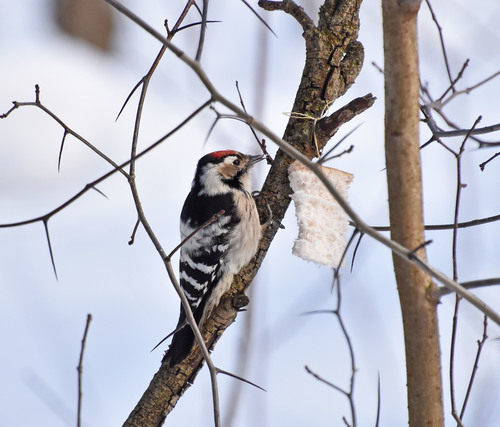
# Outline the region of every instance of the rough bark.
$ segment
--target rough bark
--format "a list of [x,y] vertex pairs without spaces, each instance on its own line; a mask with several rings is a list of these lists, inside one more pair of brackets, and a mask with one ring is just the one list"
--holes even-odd
[[[328,118],[320,120],[325,110],[353,84],[361,69],[363,58],[363,46],[356,40],[359,27],[359,10],[362,0],[344,0],[336,1],[326,0],[320,10],[320,17],[317,27],[300,7],[291,1],[287,0],[282,2],[261,1],[258,5],[267,10],[281,10],[293,16],[302,26],[306,43],[306,59],[302,77],[292,111],[314,118],[319,121],[290,117],[283,138],[311,158],[317,155],[314,137],[321,150],[341,125],[373,104],[374,98],[370,95],[355,100]],[[272,209],[274,222],[265,229],[256,257],[235,277],[231,288],[225,295],[205,326],[203,333],[208,348],[212,349],[224,331],[235,319],[239,308],[247,302],[244,292],[256,275],[289,205],[291,192],[286,171],[292,160],[279,149],[261,191],[261,201],[265,200]],[[148,388],[123,426],[158,426],[163,424],[165,418],[185,391],[192,383],[203,364],[203,359],[196,344],[192,351],[183,362],[171,368],[165,362],[155,375]]]
[[[391,233],[392,239],[410,249],[418,248],[425,242],[422,201],[422,187],[419,145],[419,79],[416,22],[420,1],[383,0],[384,40],[385,62],[384,68],[385,80],[385,140]],[[436,286],[428,275],[399,256],[394,255],[393,260],[402,313],[405,339],[409,424],[414,427],[443,425],[442,389],[439,336],[436,306],[438,302]],[[421,247],[416,253],[425,260],[425,248]]]

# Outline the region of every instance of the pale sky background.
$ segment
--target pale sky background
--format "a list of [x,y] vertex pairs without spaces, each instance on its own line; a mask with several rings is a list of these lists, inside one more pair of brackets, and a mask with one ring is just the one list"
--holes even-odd
[[[84,360],[83,418],[85,427],[121,426],[158,369],[165,345],[151,354],[150,349],[176,325],[179,305],[160,258],[141,228],[132,247],[127,244],[137,217],[127,182],[118,174],[99,186],[108,199],[92,191],[50,220],[49,227],[58,275],[54,277],[42,223],[0,231],[0,426],[76,426],[77,365],[87,313],[93,314]],[[335,384],[346,388],[351,374],[347,347],[333,315],[303,316],[304,311],[335,308],[336,297],[331,292],[332,271],[295,258],[290,252],[297,232],[292,206],[284,220],[285,230],[279,232],[252,287],[250,310],[254,323],[250,337],[245,330],[244,312],[222,337],[213,355],[216,364],[263,386],[267,393],[244,385],[233,426],[336,426],[351,415],[345,398],[304,372],[305,365]],[[117,162],[128,159],[137,95],[116,123],[115,118],[128,93],[149,68],[160,46],[155,40],[125,18],[117,16],[112,54],[107,55],[61,33],[55,26],[50,0],[1,1],[0,18],[0,113],[9,110],[12,101],[34,101],[34,84],[41,85],[41,101],[74,129]],[[401,320],[390,251],[369,238],[362,239],[353,270],[342,268],[342,313],[355,349],[356,367],[355,399],[359,426],[374,425],[377,402],[377,376],[381,378],[381,426],[395,427],[407,424],[404,352]],[[283,132],[302,71],[305,50],[300,26],[285,14],[261,12],[279,37],[272,36],[240,1],[211,1],[208,19],[223,21],[209,26],[202,63],[218,90],[237,103],[236,79],[251,113],[256,112],[263,63],[268,63],[260,119],[280,136]],[[56,167],[63,130],[39,109],[22,108],[0,123],[0,224],[33,218],[54,209],[111,168],[73,137],[66,140],[60,174]],[[178,217],[198,160],[204,153],[225,147],[257,154],[258,147],[245,125],[229,120],[220,122],[204,147],[204,140],[215,115],[208,110],[137,164],[137,181],[146,215],[166,250],[178,245]],[[333,106],[333,110],[371,91],[378,99],[372,108],[342,128],[330,146],[359,124],[363,124],[340,148],[355,144],[354,152],[328,164],[354,174],[349,201],[365,221],[374,225],[388,224],[388,214],[383,143],[383,75],[370,63],[383,64],[380,2],[367,1],[362,5],[360,40],[365,45],[365,65],[353,88]],[[456,74],[467,57],[472,61],[458,87],[469,87],[499,70],[500,10],[492,1],[477,6],[463,0],[434,6],[444,32],[452,71]],[[154,76],[145,106],[139,146],[146,147],[166,133],[209,98],[193,73],[169,53]],[[482,173],[478,165],[495,153],[496,149],[479,150],[471,140],[463,160],[463,189],[460,221],[499,214],[500,159],[492,161]],[[500,417],[500,328],[491,322],[464,424],[468,426],[496,426]],[[422,151],[426,223],[452,223],[455,192],[455,159],[437,144]],[[495,223],[459,232],[459,281],[500,276],[500,224]],[[457,402],[461,405],[482,330],[483,315],[462,301],[456,355]],[[449,117],[466,128],[481,114],[483,126],[500,122],[499,110],[500,80],[456,99],[447,110]],[[212,405],[208,372],[205,368],[168,417],[166,426],[212,426]],[[437,33],[425,4],[420,15],[421,75],[436,98],[448,86]],[[164,18],[174,23],[185,1],[125,2],[129,7],[161,32]],[[447,427],[456,425],[449,414],[448,363],[454,297],[446,296],[439,307]],[[434,242],[427,250],[431,264],[451,276],[451,232],[427,233]],[[221,410],[224,418],[237,381],[220,376]],[[173,41],[193,56],[199,31],[195,28],[179,34]],[[251,339],[250,362],[245,373],[237,370],[240,341]],[[500,312],[499,287],[475,292]],[[259,189],[269,167],[260,163],[255,174],[255,189]],[[262,30],[270,43],[267,61],[259,44]],[[319,1],[300,2],[315,19]],[[446,141],[457,149],[462,139]],[[422,142],[429,136],[424,128]]]

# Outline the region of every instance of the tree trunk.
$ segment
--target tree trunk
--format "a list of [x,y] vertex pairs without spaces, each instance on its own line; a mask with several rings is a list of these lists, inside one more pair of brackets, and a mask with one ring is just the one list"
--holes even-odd
[[[383,9],[385,94],[385,142],[391,230],[391,238],[411,250],[419,248],[416,254],[425,260],[424,234],[421,173],[419,147],[419,77],[416,20],[421,0],[382,0]],[[405,340],[409,418],[410,427],[443,426],[442,388],[439,337],[436,305],[437,301],[436,286],[428,275],[399,256],[393,255],[394,266],[402,312]]]

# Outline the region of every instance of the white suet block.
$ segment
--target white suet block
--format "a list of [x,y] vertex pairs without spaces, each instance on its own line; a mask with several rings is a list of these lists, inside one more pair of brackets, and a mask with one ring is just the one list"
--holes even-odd
[[[299,233],[292,250],[293,254],[305,260],[332,267],[338,267],[344,250],[347,244],[348,217],[344,211],[313,172],[296,160],[289,168],[288,174],[291,187],[294,193],[290,196],[294,202],[296,216],[299,229]],[[322,170],[343,198],[347,199],[349,186],[353,178],[352,174],[335,169],[322,166]]]

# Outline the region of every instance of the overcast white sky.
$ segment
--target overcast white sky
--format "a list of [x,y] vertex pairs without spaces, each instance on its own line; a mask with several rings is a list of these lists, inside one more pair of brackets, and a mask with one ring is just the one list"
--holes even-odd
[[[108,198],[91,191],[48,222],[59,280],[54,277],[42,223],[0,231],[0,419],[8,427],[76,425],[77,365],[87,312],[93,314],[84,361],[83,416],[85,426],[121,426],[159,366],[163,349],[149,351],[177,323],[178,303],[161,261],[141,229],[133,246],[127,244],[137,217],[126,181],[117,175],[99,186]],[[335,308],[335,296],[331,292],[331,271],[294,257],[291,250],[297,231],[292,207],[252,287],[250,313],[242,313],[220,341],[213,355],[217,366],[236,372],[240,341],[252,339],[250,361],[245,376],[265,388],[267,393],[243,385],[239,409],[233,427],[340,425],[350,411],[343,396],[306,374],[304,364],[340,387],[348,387],[350,369],[347,348],[333,315],[302,316],[305,311]],[[12,101],[33,101],[35,84],[40,84],[42,103],[118,163],[128,159],[136,96],[116,124],[114,119],[130,90],[147,71],[159,48],[158,43],[127,20],[118,16],[113,52],[108,56],[60,33],[53,22],[51,1],[2,2],[0,18],[0,113],[9,110]],[[355,349],[357,369],[355,396],[359,426],[374,425],[377,401],[377,376],[381,378],[381,427],[406,425],[406,385],[400,313],[389,251],[366,237],[360,246],[353,271],[342,269],[343,313]],[[208,18],[223,22],[209,26],[202,64],[220,91],[237,102],[236,79],[250,111],[263,110],[255,114],[279,135],[283,132],[302,71],[304,50],[300,26],[285,14],[262,12],[279,37],[266,33],[269,47],[264,81],[260,76],[264,59],[259,35],[263,27],[240,1],[212,1]],[[44,215],[111,168],[77,140],[67,138],[59,174],[56,167],[63,130],[39,110],[24,107],[0,122],[0,224]],[[255,153],[259,151],[246,126],[230,120],[219,123],[205,147],[203,142],[215,115],[208,110],[138,164],[137,177],[144,210],[166,250],[178,244],[178,216],[199,156],[225,147]],[[374,107],[341,129],[334,142],[361,123],[361,127],[340,148],[355,144],[354,152],[328,165],[355,174],[349,200],[364,219],[374,225],[387,224],[388,213],[383,150],[383,77],[371,63],[383,65],[380,3],[367,1],[362,5],[360,41],[365,45],[365,66],[355,85],[333,108],[371,91],[378,99]],[[467,57],[472,61],[459,86],[465,89],[499,70],[500,10],[491,1],[478,7],[461,0],[449,5],[434,5],[445,35],[452,70],[456,74]],[[167,55],[152,81],[145,108],[140,144],[144,148],[169,131],[209,98],[192,73],[172,55]],[[470,141],[464,160],[461,221],[500,214],[498,159],[481,172],[478,166],[496,151],[479,149]],[[422,151],[426,223],[452,223],[455,192],[454,158],[441,147],[432,146]],[[496,426],[500,417],[499,327],[490,323],[489,340],[485,346],[465,422],[469,426]],[[460,232],[458,257],[460,281],[500,276],[499,223]],[[209,426],[213,420],[208,374],[204,369],[168,418],[167,426]],[[498,123],[499,80],[455,100],[448,111],[450,118],[467,128],[482,113],[482,125]],[[461,403],[482,329],[482,315],[462,302],[456,362],[457,400]],[[420,24],[422,79],[437,97],[447,85],[436,29],[423,5]],[[127,2],[132,9],[161,31],[164,18],[175,21],[184,1]],[[430,233],[429,262],[451,275],[451,232]],[[439,307],[446,403],[449,408],[448,378],[449,338],[454,298],[447,296]],[[219,378],[223,415],[237,384],[232,378]],[[176,36],[175,42],[193,56],[197,28]],[[476,292],[500,312],[499,287]],[[261,185],[268,167],[260,163],[255,173],[255,189]],[[314,18],[320,1],[307,1],[305,7]],[[245,332],[245,318],[251,315],[254,323],[251,335]],[[264,98],[255,99],[265,81]],[[447,413],[447,426],[455,425]],[[449,144],[458,148],[459,138]]]

